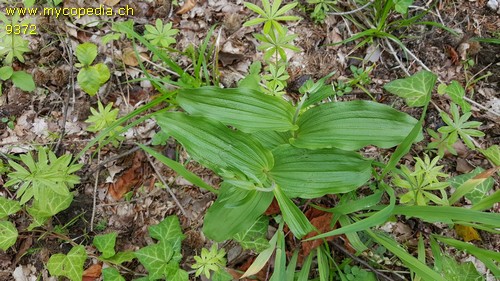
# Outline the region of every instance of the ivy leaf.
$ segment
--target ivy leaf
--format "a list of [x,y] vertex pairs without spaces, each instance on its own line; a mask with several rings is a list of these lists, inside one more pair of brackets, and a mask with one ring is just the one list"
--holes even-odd
[[16,240],[17,240],[18,234],[17,230],[13,223],[9,221],[0,221],[0,249],[4,251],[5,251],[10,247],[15,244]]
[[235,240],[239,242],[243,249],[249,249],[254,250],[257,252],[261,252],[266,249],[270,246],[269,241],[266,239],[269,222],[269,218],[265,216],[261,216],[260,218],[253,223],[253,225],[241,232],[236,234],[234,237]]
[[466,112],[470,112],[471,108],[471,105],[464,99],[465,95],[465,91],[464,89],[457,81],[453,80],[446,88],[444,92],[449,95],[452,101],[461,107],[463,112],[466,113]]
[[156,225],[150,226],[148,227],[148,231],[151,237],[156,239],[159,241],[165,241],[171,244],[174,251],[180,252],[181,248],[181,242],[185,237],[183,233],[177,216],[170,216],[165,218],[162,222]]
[[100,257],[100,260],[115,264],[123,264],[121,263],[132,261],[136,256],[135,257],[135,252],[130,251],[126,251],[124,252],[119,252],[112,256],[108,258],[106,258]]
[[168,265],[172,258],[174,253],[171,244],[165,241],[160,241],[159,243],[142,248],[135,253],[136,256],[141,263],[148,271],[150,277],[154,280],[162,278],[167,274]]
[[427,101],[427,97],[431,92],[436,82],[437,76],[429,71],[421,71],[409,77],[392,81],[385,85],[384,89],[404,99],[407,104],[412,107],[420,107],[425,105]]
[[14,200],[11,200],[0,196],[0,219],[2,219],[10,215],[15,213],[21,209],[21,207],[20,203]]
[[102,269],[102,273],[103,279],[105,281],[125,281],[125,277],[124,279],[120,274],[118,270],[112,267],[110,267]]
[[102,254],[103,259],[104,258],[109,258],[115,255],[115,248],[114,250],[117,234],[116,232],[106,234],[102,235],[98,235],[94,237],[93,243],[96,247]]
[[84,246],[80,245],[73,247],[67,255],[61,254],[56,254],[51,256],[47,264],[47,268],[52,276],[63,276],[67,277],[73,281],[81,281],[83,272],[83,266],[87,256]]

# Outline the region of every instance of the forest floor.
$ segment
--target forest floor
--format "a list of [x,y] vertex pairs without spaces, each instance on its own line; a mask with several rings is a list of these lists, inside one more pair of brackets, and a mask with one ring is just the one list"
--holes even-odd
[[[213,25],[217,24],[210,40],[219,44],[218,65],[223,87],[232,87],[247,74],[250,63],[263,59],[252,33],[259,32],[262,25],[245,27],[241,24],[255,15],[239,1],[186,0],[196,5],[178,13],[180,6],[173,5],[170,0],[156,1],[104,0],[106,4],[116,7],[133,6],[134,16],[85,16],[80,18],[40,16],[30,17],[37,27],[37,35],[27,35],[30,51],[24,54],[24,62],[14,59],[13,68],[32,74],[36,85],[35,92],[25,92],[7,82],[3,83],[0,99],[0,151],[3,155],[19,155],[40,146],[49,147],[59,155],[67,153],[76,155],[97,135],[87,130],[91,107],[96,109],[98,99],[105,105],[111,102],[122,117],[160,94],[148,81],[133,80],[144,76],[129,40],[123,37],[104,45],[100,39],[111,32],[111,22],[133,19],[136,31],[142,33],[146,24],[154,25],[158,17],[179,30],[173,49],[182,51],[192,45],[200,46]],[[382,85],[405,76],[402,65],[412,74],[422,70],[424,65],[439,77],[439,82],[448,83],[455,79],[466,88],[466,93],[472,102],[472,119],[482,123],[479,129],[486,135],[476,140],[481,149],[500,144],[500,44],[477,43],[470,38],[500,38],[500,13],[489,8],[486,0],[468,1],[437,1],[425,19],[440,23],[457,32],[458,37],[436,27],[413,26],[401,31],[402,42],[418,58],[408,57],[393,43],[394,53],[383,43],[355,49],[355,43],[335,44],[360,31],[342,16],[330,15],[319,24],[311,20],[311,6],[304,1],[291,13],[303,19],[287,24],[289,31],[299,37],[293,42],[301,51],[288,53],[290,77],[287,90],[292,98],[305,77],[317,80],[333,72],[333,80],[352,77],[351,65],[361,68],[374,67],[369,73],[370,81],[365,87],[377,100],[419,118],[421,110],[407,107],[401,99],[384,91]],[[137,148],[137,143],[148,144],[158,128],[153,120],[147,120],[126,132],[119,146],[106,145],[99,150],[94,147],[77,160],[84,165],[77,173],[82,181],[76,187],[74,202],[70,207],[57,215],[39,232],[21,231],[16,244],[5,252],[0,251],[0,280],[15,280],[11,273],[20,267],[26,280],[37,276],[44,280],[51,280],[45,266],[50,256],[56,253],[66,253],[72,246],[49,234],[57,227],[64,226],[63,235],[78,244],[89,245],[94,235],[114,231],[118,233],[117,249],[134,251],[151,243],[147,229],[169,215],[177,215],[186,238],[182,246],[182,267],[189,272],[195,255],[210,244],[201,231],[204,214],[217,196],[195,186]],[[76,45],[90,41],[98,46],[97,62],[103,62],[110,68],[111,78],[100,90],[97,96],[89,96],[78,87],[75,51]],[[441,162],[445,172],[452,176],[468,173],[477,167],[492,168],[483,154],[468,149],[460,143],[456,146],[458,155],[446,155]],[[399,241],[406,240],[417,241],[417,233],[435,233],[457,237],[448,227],[403,218],[386,228]],[[222,244],[228,254],[227,268],[244,271],[255,257],[254,253],[242,250],[236,242]],[[443,125],[437,109],[449,111],[449,99],[434,93],[423,128],[436,129]],[[216,188],[221,180],[209,170],[191,161],[186,167]],[[500,236],[481,232],[482,240],[472,242],[483,248],[498,251],[500,247]],[[160,148],[167,157],[187,160],[188,156],[174,141]],[[402,161],[410,165],[415,155],[423,155],[430,139],[427,135]],[[127,281],[146,270],[136,261],[127,264]],[[95,1],[79,0],[65,0],[60,5],[66,7],[91,7]],[[25,229],[29,223],[28,213],[18,213],[13,218],[18,229]],[[378,159],[388,159],[392,150],[375,149],[365,152]],[[174,54],[176,62],[189,71],[193,66],[186,56]],[[343,99],[371,99],[362,90],[355,89]],[[145,63],[149,72],[156,74],[166,74],[153,64]],[[138,52],[153,60],[146,48],[138,46]],[[493,191],[500,190],[499,177],[495,174]],[[409,274],[397,274],[393,280],[409,279]],[[406,270],[394,264],[387,264],[388,270]],[[0,193],[5,196],[13,192],[0,187]],[[457,259],[464,261],[468,256],[457,252]],[[489,212],[500,213],[498,202]],[[335,196],[321,201],[335,204]],[[428,4],[416,0],[414,5],[424,7]],[[478,81],[472,80],[488,73],[492,74]],[[267,278],[264,272],[256,278],[263,281]],[[0,179],[0,185],[7,181],[5,173]],[[338,251],[338,257],[347,257],[345,253]],[[96,260],[85,263],[87,268]],[[401,61],[395,61],[394,52]]]

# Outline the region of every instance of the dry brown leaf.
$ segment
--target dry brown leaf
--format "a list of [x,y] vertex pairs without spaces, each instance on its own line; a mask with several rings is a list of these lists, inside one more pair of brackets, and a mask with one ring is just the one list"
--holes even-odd
[[[133,48],[126,48],[123,50],[122,59],[125,65],[132,66],[136,66],[139,64],[138,59],[135,52]],[[139,53],[139,56],[142,58],[148,59],[148,57],[146,53]]]
[[93,264],[83,272],[82,281],[94,281],[98,279],[101,275],[102,266],[99,264]]
[[108,188],[108,192],[115,200],[119,200],[128,192],[135,186],[141,182],[142,176],[142,161],[144,158],[144,154],[141,152],[137,152],[134,156],[133,162],[132,166],[123,173],[118,179],[115,183],[109,184]]
[[473,227],[456,224],[455,224],[454,228],[458,236],[462,238],[465,242],[474,241],[472,240],[477,240],[481,241],[481,238],[478,232]]
[[[315,231],[311,232],[303,238],[306,239],[317,235],[323,233],[333,230],[334,228],[331,227],[332,218],[333,214],[327,212],[321,211],[314,209],[310,209],[315,211],[310,212],[314,217],[310,221],[315,228],[319,230],[319,233]],[[314,249],[321,245],[324,241],[324,240],[328,241],[332,241],[334,238],[334,236],[331,236],[324,239],[318,239],[310,241],[303,241],[302,246],[301,257],[306,257]],[[310,215],[306,217],[310,218]]]
[[197,1],[195,0],[186,0],[183,5],[176,13],[177,15],[181,15],[188,12],[194,8],[196,4]]
[[491,168],[475,176],[473,179],[486,179],[492,176],[496,171],[500,169],[500,166],[496,166],[498,167]]
[[454,65],[458,65],[460,62],[459,56],[457,52],[452,46],[448,45],[446,45],[445,48],[451,60]]
[[277,200],[274,198],[272,202],[267,209],[264,214],[268,216],[275,215],[280,213],[280,209]]
[[121,1],[119,0],[104,0],[103,3],[108,6],[111,7],[112,7],[119,3]]

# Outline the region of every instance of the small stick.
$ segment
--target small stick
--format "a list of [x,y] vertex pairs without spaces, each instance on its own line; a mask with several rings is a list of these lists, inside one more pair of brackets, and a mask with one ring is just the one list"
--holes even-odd
[[164,186],[165,188],[171,196],[176,204],[179,208],[185,217],[188,218],[189,221],[191,221],[191,219],[190,217],[180,203],[166,182],[164,178],[158,170],[149,156],[149,155],[146,154],[146,159],[147,157],[148,161],[160,180]]

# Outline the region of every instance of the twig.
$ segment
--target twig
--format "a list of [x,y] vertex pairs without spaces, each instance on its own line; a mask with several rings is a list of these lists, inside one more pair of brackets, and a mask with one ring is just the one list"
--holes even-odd
[[162,175],[158,170],[149,156],[149,155],[146,154],[146,159],[147,157],[148,161],[162,183],[165,188],[171,196],[172,198],[183,214],[190,222],[192,220],[180,203],[175,195],[172,191]]
[[[68,92],[65,96],[64,100],[63,111],[62,129],[54,150],[56,154],[59,149],[66,132],[65,133],[65,128],[67,120],[68,111],[70,102],[69,94],[69,90]],[[73,71],[74,70],[73,55],[71,51],[71,49],[67,44],[63,44],[63,45],[67,52],[69,59],[69,63],[71,67],[70,74],[71,83],[70,85],[71,91],[73,95],[73,104],[75,101],[75,87]],[[69,39],[69,36],[67,32],[66,32],[67,35]]]
[[[337,249],[341,251],[341,252],[370,270],[378,276],[382,278],[384,278],[384,280],[393,281],[395,280],[384,274],[370,265],[366,262],[358,257],[352,254],[346,249],[341,245],[337,243],[334,241],[332,241],[332,245]],[[398,275],[400,274],[395,274],[402,280],[407,280],[402,276]]]
[[362,10],[366,8],[371,5],[374,1],[375,0],[370,0],[369,2],[362,6],[350,11],[342,12],[330,12],[327,14],[332,15],[339,15],[339,16],[352,14]]

